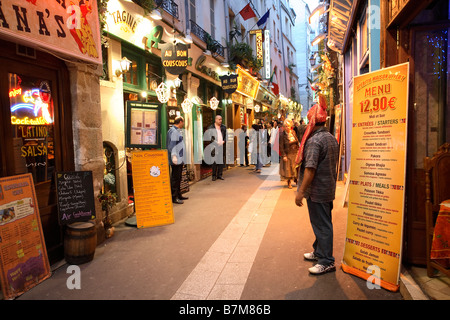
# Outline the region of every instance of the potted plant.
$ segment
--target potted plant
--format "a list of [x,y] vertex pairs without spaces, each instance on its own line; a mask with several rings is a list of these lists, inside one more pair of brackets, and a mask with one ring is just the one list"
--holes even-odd
[[117,200],[117,194],[108,191],[106,192],[100,192],[98,196],[98,199],[101,204],[102,208],[102,209],[105,213],[105,218],[104,216],[103,222],[106,233],[106,238],[109,238],[113,236],[114,232],[114,227],[112,226],[112,222],[109,216],[110,211],[112,207],[116,204]]

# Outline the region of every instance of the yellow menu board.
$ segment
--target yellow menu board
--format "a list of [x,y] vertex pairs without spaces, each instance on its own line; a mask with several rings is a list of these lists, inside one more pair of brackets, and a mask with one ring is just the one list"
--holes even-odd
[[4,298],[9,299],[17,297],[51,276],[50,269],[40,218],[32,176],[31,174],[25,174],[11,177],[0,178],[0,282]]
[[373,280],[383,288],[397,292],[401,261],[402,239],[404,207],[407,139],[408,88],[409,84],[409,62],[360,76],[354,78],[352,145],[349,188],[349,200],[346,239],[342,267],[344,271],[366,279]]
[[137,151],[132,153],[132,171],[137,227],[142,228],[165,225],[174,223],[170,181],[170,177],[167,150],[151,150],[149,151]]

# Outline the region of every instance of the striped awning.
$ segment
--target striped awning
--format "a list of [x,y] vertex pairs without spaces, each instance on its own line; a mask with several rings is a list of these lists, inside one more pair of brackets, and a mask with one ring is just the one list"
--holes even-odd
[[347,37],[349,30],[349,24],[352,18],[357,1],[355,0],[331,0],[330,5],[328,25],[328,40],[327,44],[329,48],[342,54],[346,43]]

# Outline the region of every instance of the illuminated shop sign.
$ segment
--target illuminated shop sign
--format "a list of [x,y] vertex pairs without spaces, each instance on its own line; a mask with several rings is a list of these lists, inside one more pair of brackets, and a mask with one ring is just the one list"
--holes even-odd
[[161,46],[161,56],[162,64],[166,71],[172,74],[177,75],[182,74],[186,69],[188,65],[188,46],[184,44],[180,43],[172,44],[174,43],[167,43]]
[[250,33],[256,35],[256,56],[258,60],[262,62],[263,60],[263,37],[262,30],[251,30]]
[[44,80],[40,85],[40,89],[36,88],[25,90],[22,88],[15,88],[10,90],[9,94],[11,101],[11,123],[17,125],[46,125],[54,123],[51,108],[51,94],[49,84]]
[[100,44],[100,37],[99,20],[97,6],[97,1],[88,1],[74,0],[70,1],[50,0],[1,0],[0,5],[0,35],[9,37],[13,37],[19,42],[27,44],[32,43],[41,47],[93,63],[102,64],[102,60]]
[[238,67],[237,72],[239,76],[238,79],[238,85],[237,92],[238,92],[244,95],[253,99],[255,99],[257,93],[259,89],[259,85],[260,85],[259,81],[252,76],[247,72],[239,66]]

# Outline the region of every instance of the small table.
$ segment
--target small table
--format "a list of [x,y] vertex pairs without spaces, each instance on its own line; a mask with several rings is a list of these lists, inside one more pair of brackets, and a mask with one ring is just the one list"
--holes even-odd
[[445,201],[440,204],[440,210],[438,216],[436,220],[433,237],[431,249],[430,258],[436,261],[445,268],[450,268],[450,199]]

